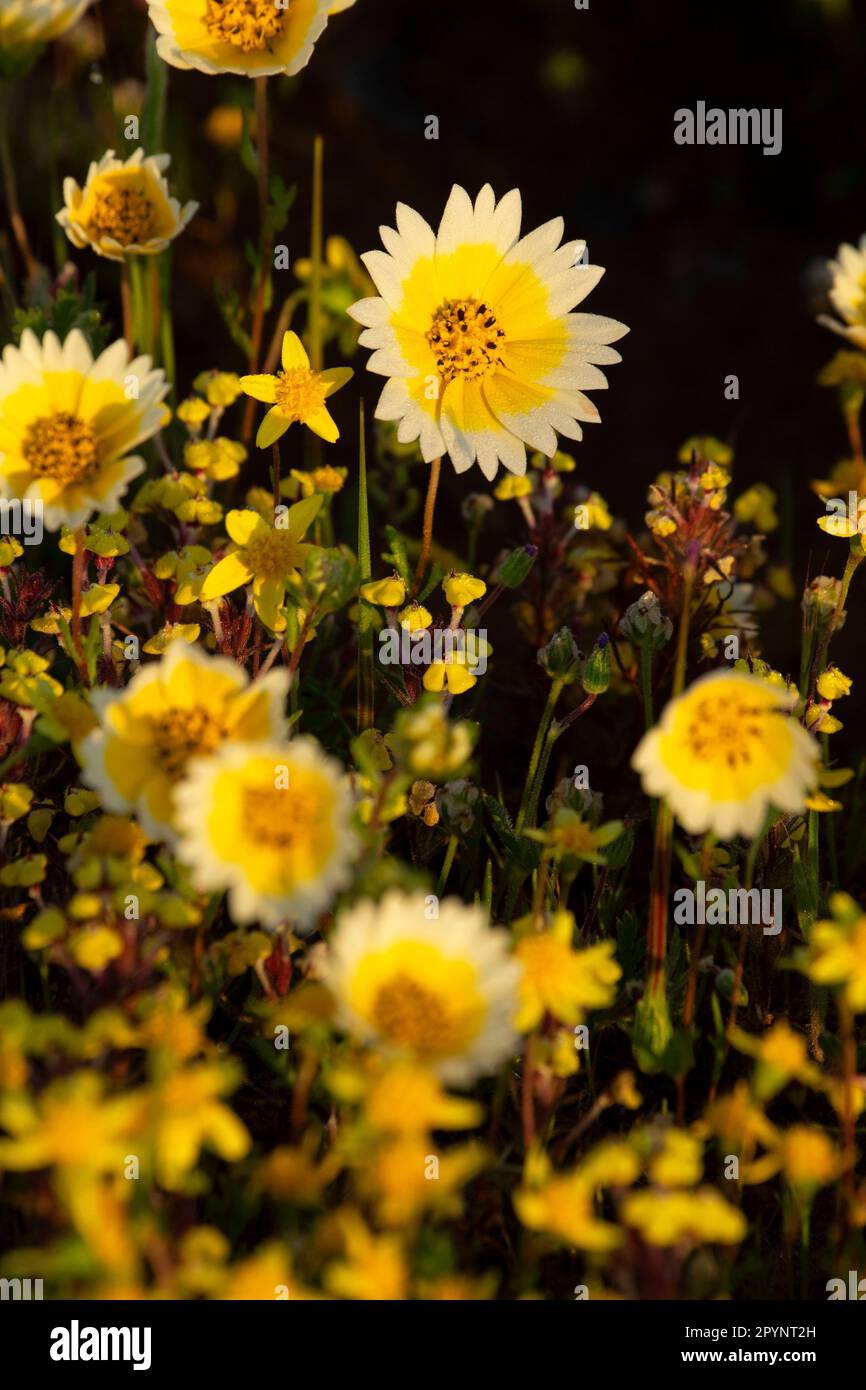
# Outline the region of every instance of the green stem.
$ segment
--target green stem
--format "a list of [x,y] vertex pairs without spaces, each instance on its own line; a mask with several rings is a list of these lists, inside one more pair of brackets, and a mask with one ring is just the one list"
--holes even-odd
[[650,645],[646,644],[641,647],[640,656],[640,680],[644,714],[645,730],[649,731],[653,726],[652,663],[653,654]]
[[458,836],[452,835],[449,839],[445,857],[436,887],[436,896],[441,897],[451,871],[458,846]]
[[547,699],[538,728],[531,755],[527,776],[515,825],[516,832],[520,834],[526,821],[538,770],[547,735],[552,721],[556,704],[564,685],[563,681],[555,679],[551,684]]
[[321,300],[321,278],[323,246],[323,138],[318,134],[314,139],[311,239],[311,263],[309,316],[310,360],[314,371],[321,371],[323,366]]
[[[269,137],[267,76],[255,78],[256,128],[260,238],[259,262],[255,285],[255,296],[250,341],[249,372],[254,375],[259,368],[264,326],[266,287],[269,276],[269,261],[271,254],[269,204]],[[248,444],[251,436],[255,405],[254,399],[249,397],[246,404],[242,430],[243,443]]]

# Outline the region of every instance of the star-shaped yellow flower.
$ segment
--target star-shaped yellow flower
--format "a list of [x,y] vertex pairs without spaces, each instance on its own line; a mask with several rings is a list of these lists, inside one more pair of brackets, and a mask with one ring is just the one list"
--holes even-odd
[[259,448],[267,448],[279,439],[294,422],[301,422],[328,442],[335,442],[339,436],[339,431],[325,404],[327,398],[351,379],[353,372],[351,368],[341,367],[318,372],[311,368],[308,356],[297,334],[290,331],[284,335],[282,350],[282,370],[276,375],[265,374],[247,375],[241,378],[242,389],[248,396],[272,406],[259,427],[256,442]]
[[302,538],[321,507],[322,495],[314,495],[291,506],[285,516],[286,526],[270,526],[257,512],[247,509],[230,511],[226,518],[226,529],[233,543],[231,551],[216,563],[201,585],[201,600],[206,603],[215,600],[252,581],[256,612],[264,624],[276,633],[286,630],[286,618],[282,610],[285,600],[286,583],[302,564],[306,556],[313,548],[311,544],[302,542]]

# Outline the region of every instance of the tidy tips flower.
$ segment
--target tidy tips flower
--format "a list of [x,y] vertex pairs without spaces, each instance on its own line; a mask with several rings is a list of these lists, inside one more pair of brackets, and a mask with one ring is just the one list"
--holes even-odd
[[807,792],[817,783],[818,746],[790,713],[795,697],[785,689],[741,672],[717,671],[700,678],[683,695],[668,704],[657,726],[644,735],[632,759],[648,795],[664,797],[687,833],[698,835],[710,830],[722,840],[739,834],[752,838],[759,834],[770,806],[789,813],[804,811]]
[[215,757],[195,761],[176,793],[177,819],[181,835],[178,856],[190,865],[196,885],[202,891],[228,890],[231,915],[238,924],[257,922],[269,929],[288,919],[299,929],[309,928],[347,882],[358,842],[350,826],[352,804],[348,783],[337,763],[325,756],[313,737],[297,737],[289,743],[228,743]]
[[866,246],[866,234],[863,234],[857,247],[846,243],[839,246],[836,260],[827,264],[832,277],[829,298],[841,322],[827,315],[819,315],[818,322],[847,339],[861,349],[866,348]]
[[45,43],[58,37],[74,25],[86,10],[92,0],[0,0],[0,51],[21,49]]
[[485,185],[473,203],[463,187],[454,185],[436,234],[417,212],[400,203],[396,210],[397,230],[382,228],[385,251],[370,251],[362,257],[381,296],[359,300],[348,312],[365,327],[359,343],[374,350],[367,367],[388,378],[375,413],[378,419],[399,421],[398,440],[405,444],[418,439],[426,462],[448,453],[458,473],[477,462],[487,479],[494,479],[501,461],[512,474],[526,472],[526,445],[552,458],[557,452],[557,432],[571,439],[582,439],[581,421],[598,422],[599,412],[584,392],[608,385],[599,367],[621,360],[611,344],[629,330],[612,319],[572,312],[604,274],[601,267],[576,264],[585,244],[576,240],[561,245],[564,223],[559,217],[520,238],[521,197],[514,189],[498,202],[490,185]]
[[85,738],[79,748],[83,781],[97,791],[106,809],[117,813],[136,811],[146,832],[157,838],[174,839],[175,821],[174,793],[191,760],[209,756],[228,739],[264,741],[282,737],[285,729],[284,706],[288,685],[287,672],[275,669],[251,684],[243,668],[224,657],[211,657],[180,638],[171,643],[162,659],[142,667],[123,690],[97,689],[90,697],[99,718],[99,727]]
[[314,371],[301,341],[295,332],[286,332],[282,347],[282,371],[275,376],[267,374],[249,375],[241,377],[241,387],[246,394],[272,407],[260,425],[256,440],[258,447],[265,448],[276,442],[294,422],[301,422],[328,442],[335,442],[340,434],[325,405],[325,399],[348,382],[354,374],[352,368],[334,368],[319,372]]
[[31,330],[25,329],[18,347],[6,346],[0,368],[0,496],[42,502],[45,527],[50,530],[79,527],[95,512],[115,512],[130,481],[144,471],[145,461],[131,452],[160,429],[161,401],[168,390],[162,370],[152,370],[150,357],[130,358],[124,341],[115,342],[95,359],[82,333],[76,329],[61,343],[53,332],[47,332],[41,342]]
[[156,255],[183,231],[197,210],[198,204],[192,201],[182,207],[171,195],[164,175],[170,163],[171,155],[163,154],[146,157],[142,148],[125,160],[118,159],[110,149],[99,162],[91,163],[83,190],[73,178],[67,177],[63,186],[65,207],[57,214],[57,219],[74,245],[80,248],[89,246],[100,255],[119,262],[132,255]]
[[338,1001],[342,1023],[352,1035],[381,1049],[428,1066],[446,1082],[464,1086],[480,1075],[493,1073],[518,1046],[512,1023],[516,1007],[520,966],[509,956],[506,933],[488,927],[486,911],[451,898],[440,902],[436,919],[427,918],[428,901],[421,893],[409,894],[393,889],[378,902],[361,901],[344,913],[329,943],[324,978]]
[[297,73],[309,62],[315,43],[326,26],[333,0],[290,0],[289,4],[279,5],[273,0],[148,0],[150,18],[158,32],[157,51],[167,64],[184,69],[193,68],[210,75],[230,73],[251,77]]

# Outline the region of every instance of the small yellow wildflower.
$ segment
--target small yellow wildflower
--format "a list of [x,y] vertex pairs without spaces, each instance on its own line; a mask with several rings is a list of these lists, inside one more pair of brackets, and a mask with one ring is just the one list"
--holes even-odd
[[303,542],[303,537],[321,508],[322,496],[314,496],[293,504],[275,526],[268,525],[258,513],[248,510],[232,510],[226,516],[226,529],[232,542],[229,552],[214,565],[202,584],[201,595],[202,602],[210,602],[252,582],[255,609],[262,622],[275,633],[284,632],[288,623],[284,610],[287,581],[295,575],[313,549],[311,544]]
[[429,627],[433,621],[432,615],[425,607],[414,601],[397,613],[397,619],[401,627],[411,633]]
[[251,1147],[250,1137],[244,1125],[222,1098],[237,1085],[240,1076],[233,1064],[203,1062],[193,1064],[170,1074],[153,1092],[148,1117],[148,1128],[153,1140],[155,1165],[158,1182],[170,1190],[180,1188],[189,1172],[196,1166],[201,1148],[208,1147],[229,1162],[235,1162],[244,1157]]
[[728,1202],[713,1188],[705,1187],[692,1192],[647,1190],[630,1193],[623,1201],[620,1211],[623,1222],[637,1230],[649,1244],[663,1247],[677,1245],[686,1240],[702,1243],[738,1244],[748,1231],[746,1219],[740,1210]]
[[531,476],[524,475],[505,474],[494,490],[494,496],[499,500],[514,500],[532,495],[533,487]]
[[573,915],[564,911],[556,914],[549,930],[542,932],[529,931],[518,941],[514,953],[523,970],[520,986],[520,1007],[514,1024],[522,1032],[529,1032],[537,1026],[547,1012],[561,1022],[573,1025],[579,1022],[587,1010],[607,1007],[613,1002],[615,982],[621,977],[621,969],[613,958],[615,943],[609,940],[576,952],[571,945],[575,927]]
[[391,608],[399,607],[405,600],[406,594],[406,584],[395,571],[389,578],[362,584],[359,591],[362,597],[369,603]]
[[462,608],[479,599],[486,593],[487,587],[484,581],[469,574],[452,571],[442,582],[442,587],[447,601],[453,607]]
[[832,920],[821,920],[815,923],[811,931],[807,953],[802,967],[809,978],[819,984],[839,987],[848,1007],[855,1013],[866,1012],[866,916],[853,898],[846,894],[838,892],[831,895],[830,902]]
[[852,684],[852,680],[841,672],[836,666],[832,665],[824,670],[817,680],[817,689],[822,698],[831,701],[850,694]]
[[774,490],[764,483],[756,483],[735,500],[733,509],[736,519],[743,524],[754,524],[760,532],[768,532],[777,528],[779,523],[775,508],[777,499]]
[[318,373],[311,368],[308,356],[297,334],[290,331],[284,335],[282,350],[282,371],[277,375],[247,375],[241,378],[241,387],[246,394],[272,407],[259,427],[256,440],[258,447],[267,448],[278,440],[294,422],[301,422],[328,442],[336,442],[339,432],[325,405],[326,399],[351,379],[353,372],[351,368],[333,368]]
[[591,1252],[608,1252],[622,1243],[623,1233],[614,1225],[596,1217],[594,1194],[596,1184],[589,1175],[582,1175],[579,1169],[554,1174],[549,1158],[541,1150],[536,1149],[527,1156],[523,1184],[514,1194],[513,1201],[515,1210],[521,1222],[527,1229],[549,1233],[569,1245]]
[[809,1196],[819,1187],[828,1185],[836,1180],[845,1167],[844,1156],[835,1148],[825,1132],[816,1126],[795,1125],[777,1137],[770,1151],[742,1169],[742,1181],[747,1184],[761,1183],[781,1172],[788,1183],[803,1196]]

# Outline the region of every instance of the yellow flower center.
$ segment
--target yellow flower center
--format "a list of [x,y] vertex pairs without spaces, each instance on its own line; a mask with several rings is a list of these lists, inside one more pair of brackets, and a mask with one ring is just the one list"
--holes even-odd
[[176,777],[182,772],[191,757],[199,754],[204,755],[219,747],[225,732],[209,711],[199,707],[169,709],[152,722],[152,738],[157,757],[164,771],[171,777]]
[[748,697],[733,695],[727,691],[723,697],[706,696],[698,702],[684,732],[685,740],[688,750],[694,758],[704,763],[723,764],[732,769],[750,764],[761,756],[768,732],[767,716],[770,712],[766,706],[755,706]]
[[289,790],[265,786],[247,786],[242,791],[244,833],[255,843],[276,850],[288,850],[296,841],[301,830],[309,835],[309,809],[293,798]]
[[206,10],[204,22],[212,38],[218,42],[223,42],[247,52],[269,48],[282,31],[287,7],[278,8],[274,0],[206,0]]
[[497,365],[502,365],[501,350],[505,334],[497,324],[495,315],[486,304],[470,298],[461,300],[445,300],[435,314],[426,336],[435,357],[440,378],[447,382],[460,378],[478,381],[490,374]]
[[325,398],[325,389],[318,373],[307,367],[299,367],[278,373],[275,395],[275,403],[280,412],[287,418],[293,421],[303,421],[323,406]]
[[64,486],[85,481],[97,467],[98,459],[95,434],[90,425],[71,413],[59,412],[49,416],[41,417],[30,424],[24,437],[22,453],[32,473],[39,477],[49,478]]
[[443,998],[404,972],[399,972],[379,988],[372,1010],[373,1021],[381,1034],[395,1044],[411,1049],[420,1054],[433,1054],[447,1051],[459,1040],[455,1022]]
[[256,578],[277,581],[284,580],[289,573],[297,567],[299,561],[298,542],[288,529],[270,529],[257,532],[251,536],[245,548],[245,559]]
[[90,228],[102,236],[110,237],[123,247],[144,243],[152,236],[154,227],[154,207],[144,191],[130,187],[121,188],[111,184],[106,184],[95,191],[93,208],[89,221]]

